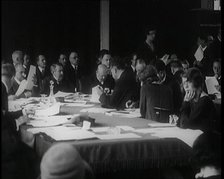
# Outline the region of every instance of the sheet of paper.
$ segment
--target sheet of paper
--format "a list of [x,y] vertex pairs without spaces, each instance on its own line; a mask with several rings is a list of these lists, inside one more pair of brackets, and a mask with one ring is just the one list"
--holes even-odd
[[153,127],[175,127],[175,125],[167,123],[149,123],[148,126]]
[[175,128],[179,128],[177,127],[169,127],[171,128],[165,127],[156,127],[154,128],[148,128],[136,129],[132,132],[142,133],[143,134],[153,133],[160,132],[166,130],[164,131],[174,130]]
[[31,120],[26,124],[31,125],[34,127],[47,127],[60,125],[65,123],[68,122],[68,119],[71,118],[71,115],[67,115],[63,116],[59,116],[39,117],[34,116],[33,118],[35,119]]
[[96,86],[92,88],[92,93],[90,101],[93,102],[99,103],[100,101],[99,100],[100,96],[97,94],[97,90],[98,86]]
[[220,84],[218,83],[217,79],[213,76],[214,77],[209,77],[207,76],[205,81],[207,90],[208,92],[208,94],[217,94],[215,93],[219,94],[220,93],[216,88],[215,86]]
[[38,110],[35,111],[35,116],[49,116],[58,114],[60,111],[60,103],[56,103],[54,104],[50,107],[46,109]]
[[92,108],[88,108],[80,110],[80,112],[85,112],[94,113],[98,113],[105,114],[106,112],[113,111],[117,111],[114,109],[102,108],[98,107],[100,108],[94,107]]
[[83,121],[83,124],[82,129],[85,130],[89,130],[91,125],[91,123],[87,121]]
[[70,93],[58,91],[55,95],[54,93],[54,97],[65,97],[71,95],[75,94],[74,93]]
[[94,105],[93,104],[89,104],[75,103],[60,103],[63,105],[71,107],[93,107]]
[[135,129],[133,127],[127,126],[115,126],[125,131],[134,131]]
[[124,111],[111,111],[104,113],[109,116],[116,116],[130,118],[136,118],[141,117],[141,114],[136,113],[132,112]]
[[27,82],[28,84],[27,80],[23,79],[25,80],[21,81],[20,85],[16,93],[14,94],[17,96],[21,95],[27,87]]
[[57,141],[68,140],[78,140],[87,139],[96,138],[95,134],[91,132],[84,130],[80,129],[72,130],[67,127],[67,129],[65,126],[65,129],[61,130],[62,129],[58,130],[54,130],[46,131],[46,134]]
[[27,84],[26,89],[28,90],[32,90],[32,89],[34,85],[33,79],[36,74],[36,67],[32,65],[30,65],[30,67],[27,79]]
[[100,135],[96,135],[96,137],[102,140],[106,140],[121,139],[129,139],[136,138],[140,138],[142,137],[138,135],[133,133],[127,133],[123,134],[112,134]]
[[109,129],[109,127],[93,127],[90,129],[94,132],[98,133],[103,132],[107,132]]
[[152,136],[154,136],[162,138],[177,138],[181,140],[187,144],[188,146],[193,147],[193,145],[194,141],[198,138],[197,137],[203,133],[201,130],[182,129],[180,128],[173,128],[173,130],[169,130],[163,129],[162,131],[158,131],[152,134]]
[[195,57],[197,61],[201,61],[203,59],[204,55],[204,53],[201,46],[199,46],[194,55],[194,57]]

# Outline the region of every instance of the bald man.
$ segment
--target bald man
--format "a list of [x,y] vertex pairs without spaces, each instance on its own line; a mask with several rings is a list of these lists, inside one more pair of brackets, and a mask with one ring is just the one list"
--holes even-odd
[[12,58],[13,64],[14,66],[19,63],[22,63],[23,65],[23,52],[19,50],[17,50],[12,53]]
[[98,85],[98,86],[102,87],[103,90],[108,94],[112,93],[111,92],[114,88],[115,83],[113,78],[112,77],[109,73],[108,67],[106,65],[102,64],[98,65],[95,75],[92,77],[91,82],[91,89],[89,89],[90,93],[92,88]]

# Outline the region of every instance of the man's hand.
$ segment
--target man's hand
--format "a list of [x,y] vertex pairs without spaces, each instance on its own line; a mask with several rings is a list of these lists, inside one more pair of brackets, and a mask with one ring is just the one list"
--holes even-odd
[[103,93],[103,88],[102,87],[98,85],[98,86],[95,87],[97,93],[100,97]]
[[12,101],[17,99],[17,96],[15,95],[9,95],[8,98],[9,101]]
[[221,85],[215,85],[215,87],[220,93],[221,91]]
[[16,118],[16,122],[17,130],[19,130],[19,126],[28,122],[29,122],[29,118],[26,116],[23,116],[19,117],[17,120]]
[[130,100],[128,100],[125,105],[127,109],[128,107],[130,109],[135,107],[135,102],[134,102]]
[[28,91],[24,92],[24,94],[26,97],[27,98],[31,97],[32,95],[31,91]]
[[193,99],[195,95],[195,91],[192,91],[188,90],[188,92],[187,90],[184,98],[184,101],[188,101],[187,102],[192,100]]
[[23,111],[24,116],[33,116],[35,113],[35,109],[33,108],[24,108]]

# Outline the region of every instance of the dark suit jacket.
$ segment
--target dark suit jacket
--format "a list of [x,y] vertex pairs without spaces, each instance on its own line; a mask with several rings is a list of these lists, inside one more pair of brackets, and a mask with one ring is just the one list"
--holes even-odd
[[213,121],[216,120],[216,110],[214,104],[208,96],[203,96],[205,97],[201,97],[198,102],[183,102],[181,109],[180,124],[179,122],[180,127],[185,128],[195,129],[199,129],[205,131],[212,130],[214,126],[213,125]]
[[77,70],[76,71],[73,67],[70,62],[68,63],[67,64],[64,69],[64,78],[66,78],[69,82],[69,88],[72,89],[72,92],[75,92],[75,88],[77,88],[77,91],[80,91],[81,89],[81,70],[79,65]]
[[100,99],[99,99],[103,107],[107,107],[119,109],[124,109],[127,101],[130,100],[136,101],[139,96],[138,92],[137,91],[137,84],[135,78],[132,77],[132,73],[131,75],[127,70],[125,70],[117,81],[115,81],[115,86],[112,95],[101,94]]
[[44,73],[41,73],[37,65],[36,67],[36,73],[37,83],[38,89],[40,94],[44,92],[44,86],[43,82],[46,77],[49,76],[49,71],[48,73],[47,66]]
[[216,37],[215,39],[210,46],[211,46],[211,57],[214,58],[221,58],[221,41]]
[[6,89],[6,88],[2,82],[1,88],[2,98],[1,122],[1,167],[2,171],[1,174],[2,178],[8,179],[19,178],[27,179],[36,178],[38,173],[37,167],[38,161],[37,163],[38,160],[32,149],[20,141],[19,133],[16,130],[16,124],[15,119],[16,119],[22,115],[22,111],[12,112],[8,112],[8,95]]
[[156,46],[154,47],[155,49],[153,52],[150,46],[149,48],[149,45],[145,42],[140,46],[138,47],[137,51],[138,57],[142,57],[142,58],[146,59],[146,64],[154,64],[154,63],[156,59],[157,52],[156,51]]
[[168,122],[169,118],[168,115],[172,114],[173,108],[173,92],[169,86],[162,84],[146,84],[142,86],[140,96],[140,112],[142,117],[147,119],[154,120],[161,122]]
[[53,75],[50,76],[45,78],[43,82],[43,84],[44,88],[43,93],[49,95],[50,93],[50,81],[52,80],[54,82],[53,86],[54,86],[53,90],[54,94],[58,92],[58,91],[67,92],[72,92],[72,88],[71,90],[69,87],[68,81],[64,78],[63,77],[62,81],[58,82],[56,80],[53,76]]

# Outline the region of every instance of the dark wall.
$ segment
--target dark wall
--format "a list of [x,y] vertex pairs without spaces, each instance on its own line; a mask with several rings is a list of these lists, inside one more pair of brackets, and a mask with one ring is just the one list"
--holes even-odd
[[195,8],[200,8],[200,0],[144,0],[132,1],[124,0],[122,1],[111,1],[110,3],[111,17],[110,15],[111,23],[111,30],[112,36],[110,45],[112,52],[117,53],[126,53],[134,50],[145,40],[144,31],[145,26],[153,24],[157,26],[157,40],[160,47],[160,55],[163,55],[165,53],[170,53],[175,52],[181,56],[185,55],[191,45],[191,41],[192,35],[190,31],[191,21],[189,14],[189,10]]
[[82,1],[17,1],[2,1],[2,14],[1,18],[2,30],[1,34],[2,40],[1,46],[2,54],[2,58],[7,60],[11,59],[11,53],[16,49],[26,50],[31,56],[33,58],[40,52],[45,54],[51,63],[52,62],[57,60],[60,52],[64,52],[68,55],[71,50],[78,51],[83,61],[90,66],[92,59],[99,51],[99,38],[100,34],[99,27],[99,1],[89,1],[86,0]]
[[[33,59],[39,52],[43,52],[51,62],[57,60],[60,52],[64,52],[68,55],[71,50],[77,50],[79,53],[83,62],[87,65],[87,73],[91,67],[100,48],[100,2],[96,0],[68,1],[70,0],[62,1],[63,0],[53,1],[48,0],[46,1],[2,1],[1,21],[2,27],[1,35],[2,39],[1,43],[2,59],[8,60],[11,59],[11,54],[15,49],[19,49],[27,51]],[[159,57],[166,53],[177,53],[180,57],[185,57],[194,42],[195,42],[196,35],[195,28],[192,28],[194,17],[190,11],[190,9],[200,8],[200,0],[137,0],[133,1],[125,0],[110,0],[110,49],[112,53],[124,56],[128,53],[133,51],[145,40],[144,33],[144,26],[154,24],[157,26],[157,40],[160,47],[159,52]]]

